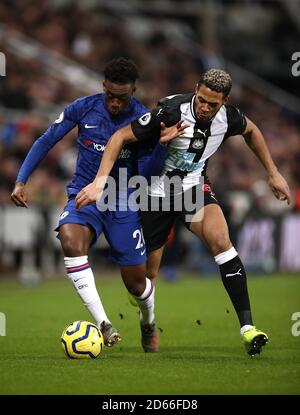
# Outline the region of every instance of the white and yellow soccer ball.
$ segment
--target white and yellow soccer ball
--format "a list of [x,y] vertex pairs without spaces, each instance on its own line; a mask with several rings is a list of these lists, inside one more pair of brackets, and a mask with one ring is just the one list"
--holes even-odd
[[87,321],[82,320],[80,321],[76,321],[67,326],[63,332],[61,337],[61,341],[62,347],[65,353],[69,358],[76,359],[89,359],[98,357],[102,351],[104,345],[104,341],[102,333],[96,325]]

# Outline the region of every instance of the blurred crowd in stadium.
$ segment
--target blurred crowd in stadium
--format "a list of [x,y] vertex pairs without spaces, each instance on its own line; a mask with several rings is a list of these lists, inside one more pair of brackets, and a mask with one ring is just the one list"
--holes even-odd
[[[219,52],[200,50],[195,56],[169,40],[165,32],[161,30],[161,21],[157,19],[151,30],[143,31],[137,20],[130,26],[116,16],[105,13],[94,13],[69,1],[64,7],[52,7],[50,2],[43,0],[38,2],[26,1],[0,1],[0,21],[5,24],[8,37],[18,32],[38,41],[44,46],[54,52],[54,56],[63,56],[81,64],[99,74],[99,91],[102,90],[101,80],[103,67],[112,57],[123,56],[132,58],[139,66],[140,74],[136,96],[149,107],[153,107],[158,98],[172,94],[192,91],[202,71],[212,66],[224,67],[224,58]],[[270,102],[267,97],[246,88],[235,85],[231,101],[261,128],[277,165],[292,189],[293,201],[290,207],[274,199],[265,182],[265,175],[241,137],[229,140],[211,160],[208,171],[213,186],[222,204],[228,207],[233,220],[240,221],[247,212],[253,209],[275,214],[289,210],[300,211],[300,127],[299,116],[282,106]],[[5,39],[3,35],[0,39],[0,50],[6,54],[7,76],[1,79],[0,106],[9,111],[0,113],[0,206],[10,206],[10,196],[19,167],[33,142],[53,121],[47,114],[47,109],[52,115],[53,105],[61,111],[64,106],[85,93],[81,89],[46,71],[48,56],[22,58],[6,47]],[[76,131],[72,131],[51,152],[29,182],[30,204],[63,207],[65,202],[65,185],[71,176],[76,158]]]

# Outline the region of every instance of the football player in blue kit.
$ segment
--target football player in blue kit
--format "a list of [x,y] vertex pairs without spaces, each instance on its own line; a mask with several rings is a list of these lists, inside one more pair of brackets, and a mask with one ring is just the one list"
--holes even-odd
[[[143,347],[146,352],[158,351],[158,337],[154,319],[154,288],[150,279],[146,277],[146,254],[139,211],[117,209],[100,212],[94,203],[78,211],[75,207],[75,197],[81,189],[94,180],[98,170],[103,152],[109,139],[113,133],[146,113],[148,109],[132,96],[136,89],[135,82],[139,75],[136,65],[128,59],[118,57],[106,65],[104,72],[103,93],[80,98],[66,107],[58,118],[43,135],[36,140],[26,157],[19,171],[11,198],[17,206],[28,208],[26,182],[32,173],[46,156],[50,149],[72,129],[78,127],[77,147],[78,155],[75,172],[67,188],[68,201],[61,216],[56,230],[64,253],[64,259],[67,275],[72,281],[77,292],[104,335],[105,344],[110,347],[121,339],[119,332],[114,328],[105,312],[95,284],[93,273],[88,260],[88,252],[90,247],[103,232],[110,245],[112,259],[119,265],[123,281],[128,291],[135,299],[140,309],[140,321]],[[147,157],[147,150],[133,144],[125,147],[115,164],[110,176],[118,183],[120,169],[124,168],[128,178],[134,174],[139,163],[138,156],[144,152]]]

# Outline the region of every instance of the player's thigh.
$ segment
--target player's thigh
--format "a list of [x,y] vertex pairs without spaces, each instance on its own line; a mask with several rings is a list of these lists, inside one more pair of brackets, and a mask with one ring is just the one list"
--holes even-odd
[[58,227],[55,229],[58,233],[58,238],[59,238],[64,252],[66,256],[78,256],[87,255],[88,249],[97,239],[101,233],[103,226],[101,220],[100,214],[95,205],[90,205],[78,210],[75,207],[75,196],[71,196],[59,219]]
[[167,241],[172,228],[179,215],[179,212],[165,211],[142,211],[141,216],[144,237],[146,242],[147,250],[148,253],[158,250],[164,246]]
[[218,204],[208,204],[203,208],[203,216],[201,221],[194,221],[190,223],[189,228],[194,234],[203,240],[210,250],[214,256],[226,251],[232,247],[231,242],[229,237],[228,226],[225,218],[221,208]]
[[126,219],[120,219],[112,212],[107,214],[107,216],[104,222],[104,234],[111,248],[111,259],[119,265],[122,266],[127,266],[145,264],[147,259],[146,248],[139,214],[133,215]]

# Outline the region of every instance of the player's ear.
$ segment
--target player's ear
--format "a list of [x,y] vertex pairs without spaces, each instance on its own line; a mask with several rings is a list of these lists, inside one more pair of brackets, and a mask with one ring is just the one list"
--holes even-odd
[[105,79],[102,83],[104,93],[105,91],[106,93],[106,83]]
[[223,104],[227,104],[227,103],[229,99],[229,95],[227,95],[227,96],[223,98]]
[[196,95],[200,87],[200,85],[201,84],[197,83],[195,89],[195,93]]

